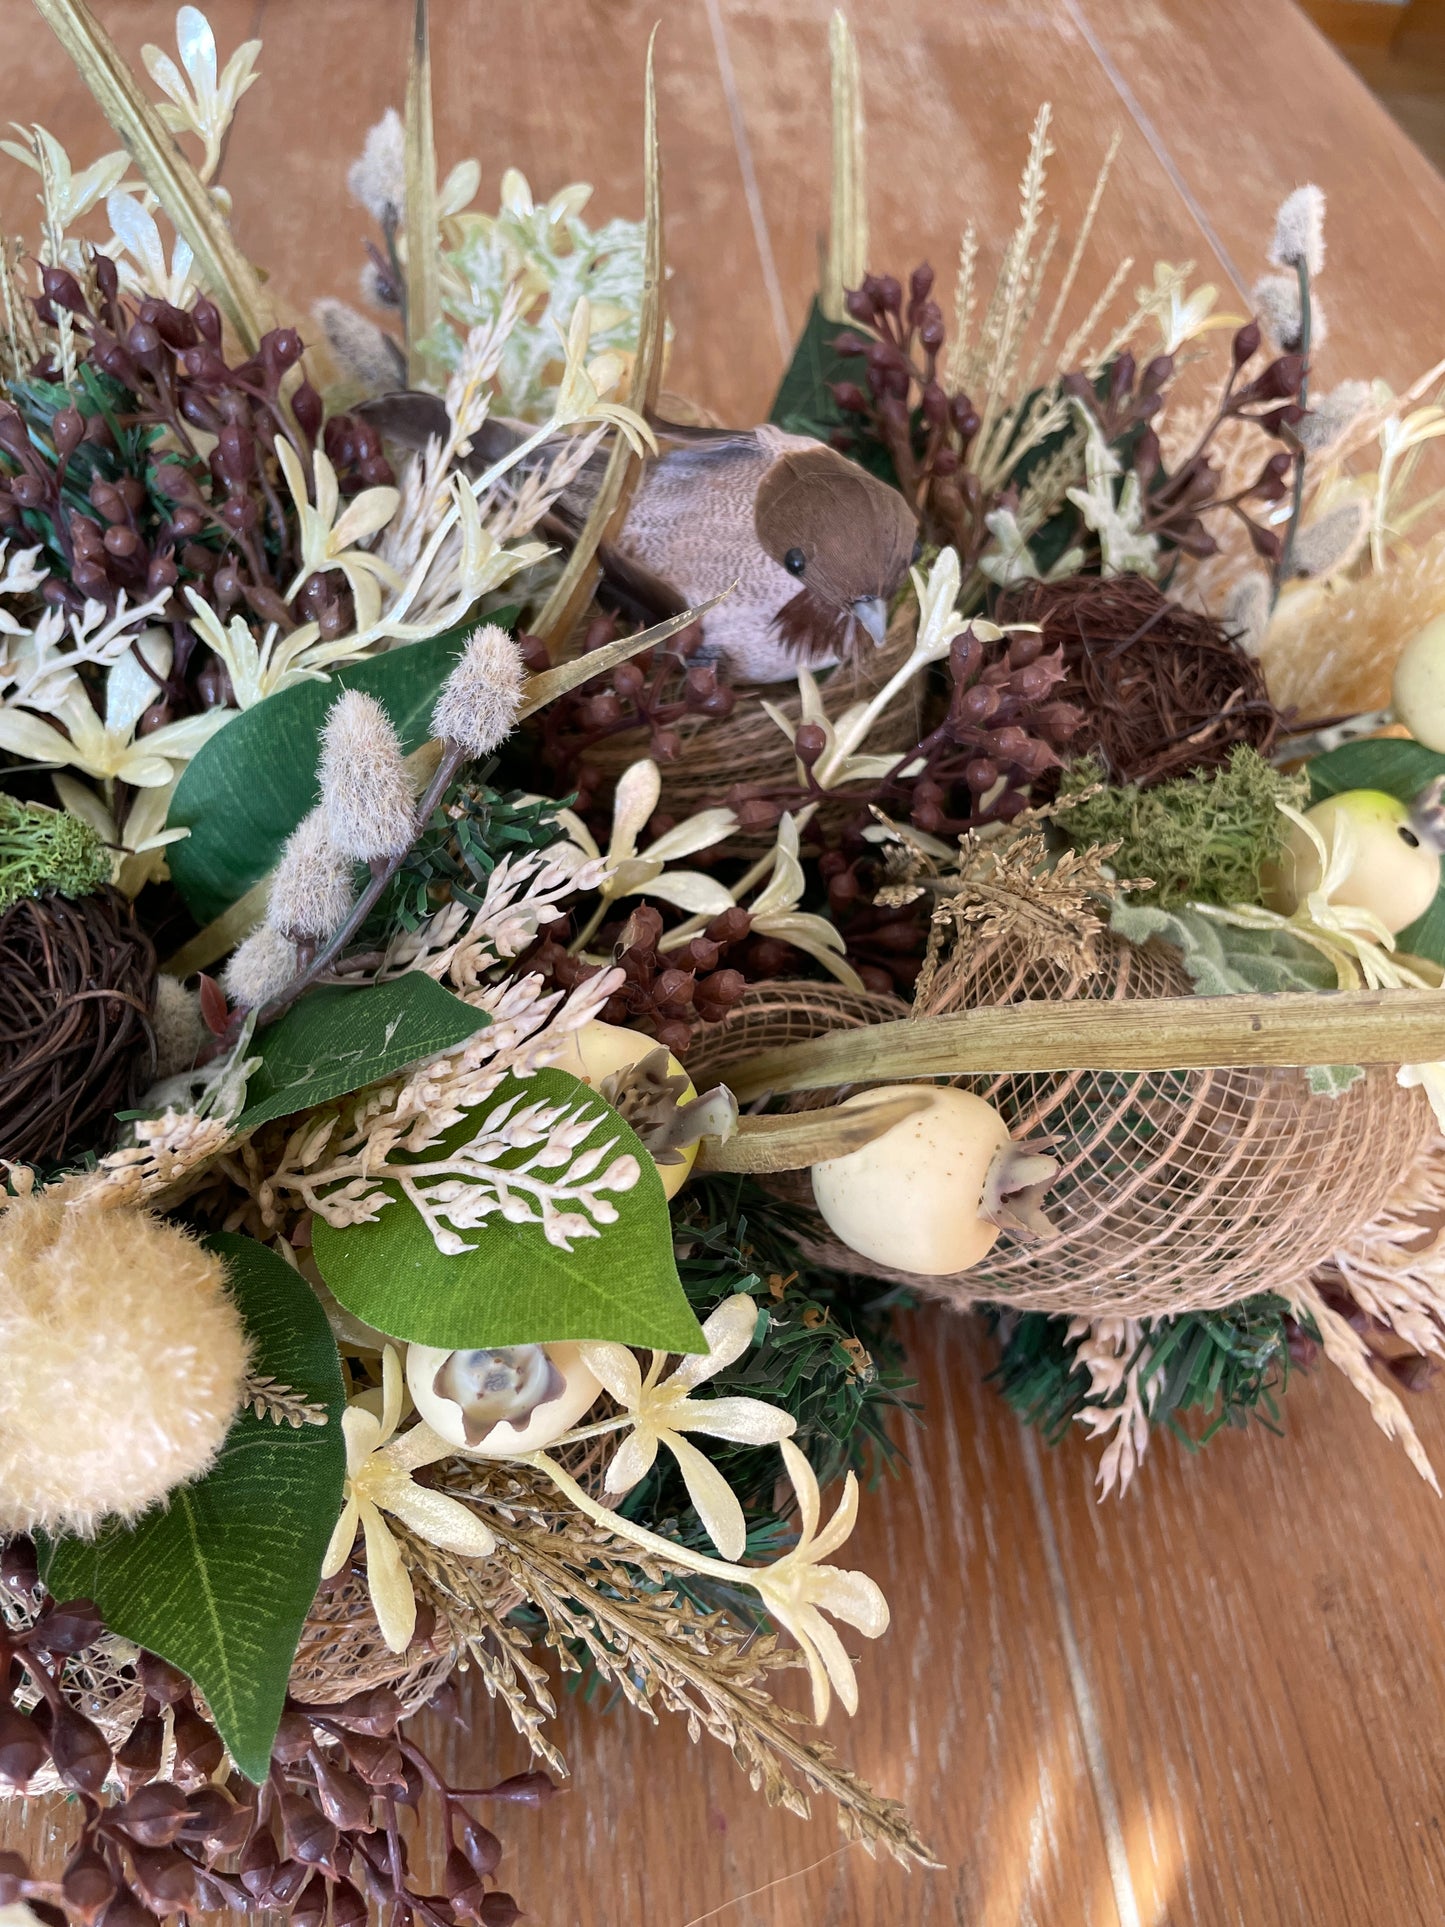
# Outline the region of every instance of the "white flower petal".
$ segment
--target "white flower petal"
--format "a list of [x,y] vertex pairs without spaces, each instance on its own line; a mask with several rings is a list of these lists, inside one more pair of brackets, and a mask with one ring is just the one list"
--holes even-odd
[[324,1557],[320,1575],[323,1580],[334,1577],[345,1565],[351,1553],[360,1521],[358,1504],[354,1498],[348,1498],[339,1516]]
[[581,1346],[582,1360],[598,1379],[610,1396],[628,1411],[636,1410],[641,1397],[642,1385],[640,1368],[634,1354],[622,1345],[604,1342],[588,1342]]
[[705,1529],[724,1558],[734,1563],[741,1558],[746,1546],[746,1526],[740,1502],[718,1468],[687,1440],[674,1434],[664,1434],[663,1441],[678,1463],[691,1501]]
[[733,907],[734,900],[730,892],[714,879],[699,872],[675,871],[664,872],[661,876],[637,889],[634,893],[667,902],[693,914],[713,916],[719,915]]
[[[633,856],[637,849],[637,843],[662,794],[662,775],[651,758],[646,757],[624,770],[617,780],[617,792],[612,802],[612,841],[607,853],[609,857]],[[579,309],[586,304],[578,301]]]
[[619,1448],[610,1462],[604,1482],[605,1489],[614,1495],[628,1491],[642,1479],[651,1469],[656,1457],[658,1442],[656,1436],[650,1431],[634,1430]]
[[678,824],[651,843],[645,853],[647,857],[668,862],[716,844],[737,828],[738,819],[732,810],[725,808],[710,808],[697,813]]
[[739,1293],[731,1296],[716,1308],[703,1324],[702,1331],[708,1346],[707,1354],[687,1355],[666,1381],[670,1387],[693,1388],[737,1360],[752,1343],[758,1320],[758,1304],[749,1294]]
[[378,1496],[378,1502],[421,1537],[438,1546],[466,1557],[487,1558],[496,1550],[495,1536],[482,1520],[460,1501],[448,1495],[418,1485],[402,1476],[395,1487]]
[[416,1604],[414,1593],[397,1545],[381,1515],[373,1505],[362,1504],[361,1515],[366,1547],[368,1589],[384,1641],[392,1652],[403,1652],[409,1646],[415,1630]]
[[672,1416],[672,1427],[680,1432],[694,1432],[749,1445],[776,1443],[792,1436],[796,1430],[796,1419],[781,1408],[758,1399],[743,1397],[724,1397],[712,1399],[687,1399]]

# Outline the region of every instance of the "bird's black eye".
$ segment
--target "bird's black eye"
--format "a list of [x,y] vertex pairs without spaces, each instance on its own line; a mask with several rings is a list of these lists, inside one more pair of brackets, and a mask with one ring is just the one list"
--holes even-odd
[[787,571],[797,577],[801,577],[804,573],[806,565],[806,558],[801,548],[792,547],[784,554],[783,565]]

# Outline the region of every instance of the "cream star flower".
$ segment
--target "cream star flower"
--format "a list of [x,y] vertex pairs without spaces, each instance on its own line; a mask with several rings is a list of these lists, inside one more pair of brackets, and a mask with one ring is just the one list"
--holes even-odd
[[601,858],[608,866],[597,911],[571,948],[578,952],[602,922],[611,903],[621,897],[643,895],[710,919],[732,907],[735,898],[725,886],[702,872],[684,869],[665,873],[668,862],[716,844],[737,828],[737,818],[731,810],[719,807],[702,810],[667,831],[639,854],[637,840],[657,807],[662,787],[657,763],[644,758],[624,771],[616,786],[611,834],[606,852],[601,852],[586,825],[569,810],[557,814],[571,841],[591,859]]
[[798,1500],[801,1528],[796,1546],[769,1566],[749,1570],[749,1578],[772,1618],[791,1632],[804,1654],[812,1682],[815,1720],[820,1723],[827,1717],[833,1688],[851,1716],[858,1708],[858,1691],[852,1664],[836,1632],[823,1615],[828,1613],[874,1639],[889,1627],[889,1609],[879,1586],[869,1576],[820,1563],[850,1537],[857,1517],[858,1487],[855,1473],[848,1472],[842,1498],[829,1524],[819,1533],[820,1495],[817,1479],[803,1452],[786,1439],[780,1446]]
[[384,1352],[382,1409],[379,1417],[359,1403],[350,1405],[341,1420],[348,1455],[343,1508],[327,1550],[321,1576],[328,1579],[341,1570],[351,1553],[358,1528],[364,1533],[368,1585],[379,1626],[390,1651],[405,1651],[415,1631],[416,1600],[400,1550],[383,1516],[387,1512],[433,1544],[466,1557],[485,1558],[495,1550],[495,1537],[476,1515],[456,1499],[415,1484],[411,1472],[451,1454],[453,1448],[422,1423],[396,1438],[401,1413],[403,1378],[397,1353],[389,1345]]
[[340,569],[352,591],[356,630],[369,630],[380,616],[381,585],[396,591],[402,586],[399,576],[380,556],[358,546],[378,534],[391,521],[401,502],[399,491],[392,487],[370,487],[357,494],[338,515],[340,493],[335,468],[322,450],[315,450],[313,461],[316,501],[312,506],[300,457],[285,437],[277,437],[276,453],[295,506],[301,543],[301,564],[285,595],[291,600],[310,575]]
[[756,898],[747,906],[754,933],[787,943],[813,957],[840,983],[859,992],[866,987],[846,959],[844,939],[838,929],[825,917],[797,909],[805,889],[805,876],[799,857],[800,838],[799,821],[791,814],[785,814],[778,825],[771,878]]
[[694,1507],[711,1539],[728,1560],[738,1560],[746,1546],[746,1528],[740,1502],[717,1467],[682,1435],[691,1431],[749,1446],[785,1441],[796,1428],[793,1416],[761,1400],[734,1396],[695,1401],[691,1391],[735,1361],[751,1345],[758,1311],[753,1298],[738,1293],[716,1308],[702,1327],[708,1353],[686,1356],[665,1380],[660,1377],[667,1355],[654,1352],[645,1378],[633,1353],[621,1345],[602,1343],[583,1345],[584,1360],[632,1421],[631,1433],[612,1458],[605,1477],[605,1490],[617,1496],[631,1489],[652,1469],[660,1444],[676,1459]]

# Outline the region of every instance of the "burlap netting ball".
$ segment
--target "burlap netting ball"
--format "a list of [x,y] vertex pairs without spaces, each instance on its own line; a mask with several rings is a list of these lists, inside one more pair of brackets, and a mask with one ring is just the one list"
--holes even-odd
[[[997,1106],[1017,1139],[1044,1140],[1060,1167],[1044,1202],[1056,1234],[1028,1243],[1005,1233],[982,1264],[955,1276],[926,1278],[868,1263],[832,1239],[821,1222],[808,1250],[817,1263],[900,1282],[959,1304],[982,1300],[1059,1313],[1144,1316],[1223,1305],[1265,1291],[1289,1291],[1371,1218],[1434,1133],[1432,1113],[1421,1091],[1400,1088],[1392,1070],[1377,1067],[1336,1098],[1312,1094],[1302,1070],[1238,1069],[1142,1073],[1074,1072],[956,1079]],[[1032,999],[1183,997],[1192,989],[1177,953],[1158,943],[1139,948],[1109,936],[1100,940],[1100,971],[1090,978],[1048,963],[1026,963],[1007,941],[977,946],[942,972],[925,1008],[928,1015]],[[759,1037],[755,1018],[743,1051],[719,1036],[710,1058],[709,1075],[726,1078],[725,1059],[788,1040],[781,1028]],[[801,1204],[808,1198],[803,1175],[778,1187]],[[859,1010],[844,1021],[870,1021]]]

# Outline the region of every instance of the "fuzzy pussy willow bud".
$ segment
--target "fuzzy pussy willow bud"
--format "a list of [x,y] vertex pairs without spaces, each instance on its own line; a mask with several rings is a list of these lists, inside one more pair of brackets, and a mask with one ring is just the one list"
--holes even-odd
[[222,985],[230,1001],[239,1008],[248,1010],[262,1006],[286,987],[297,972],[296,944],[269,923],[262,925],[235,950],[222,976]]
[[443,688],[432,715],[432,731],[437,738],[461,747],[471,759],[490,756],[516,725],[526,673],[521,653],[513,639],[499,626],[490,623],[476,630]]
[[321,805],[332,845],[345,857],[364,862],[401,856],[410,846],[417,832],[415,804],[398,737],[382,705],[369,695],[353,690],[342,695],[330,710],[324,730],[319,771]]
[[326,811],[319,805],[304,818],[287,842],[272,880],[267,920],[292,940],[323,940],[331,936],[346,918],[354,903],[353,861],[332,842]]

